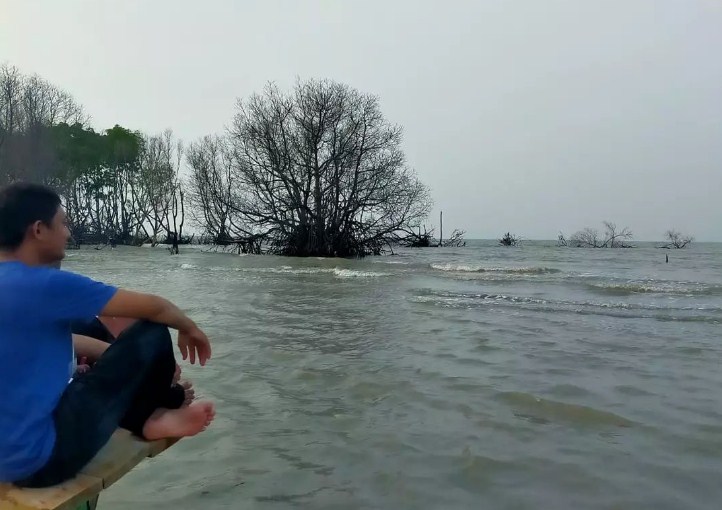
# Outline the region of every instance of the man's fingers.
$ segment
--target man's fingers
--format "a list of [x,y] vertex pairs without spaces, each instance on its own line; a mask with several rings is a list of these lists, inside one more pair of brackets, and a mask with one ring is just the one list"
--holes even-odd
[[182,356],[182,360],[186,360],[188,356],[188,345],[186,340],[185,339],[179,338],[178,345],[180,349]]
[[199,353],[200,352],[202,353],[201,358],[201,365],[204,365],[211,356],[211,348],[209,343],[205,341],[200,347]]
[[210,357],[211,350],[208,340],[202,332],[198,331],[198,336],[192,333],[187,336],[184,335],[180,336],[178,344],[180,348],[184,360],[189,359],[191,364],[195,364],[197,359],[202,367]]
[[199,346],[199,352],[200,362],[202,366],[205,366],[206,362],[210,358],[209,351],[207,344],[206,344]]

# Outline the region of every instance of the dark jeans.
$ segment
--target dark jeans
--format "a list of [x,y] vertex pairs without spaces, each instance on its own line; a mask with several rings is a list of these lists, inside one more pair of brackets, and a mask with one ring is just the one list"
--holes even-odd
[[100,321],[97,317],[89,321],[77,321],[72,323],[71,326],[72,333],[90,337],[109,343],[111,343],[115,340],[108,330]]
[[43,487],[58,484],[76,475],[99,451],[108,441],[118,426],[123,427],[142,437],[143,425],[157,408],[177,408],[182,405],[184,397],[183,389],[177,386],[171,386],[176,364],[170,334],[165,326],[148,322],[138,322],[125,331],[107,350],[90,371],[77,377],[68,385],[54,412],[56,442],[50,458],[44,467],[27,479],[15,484],[24,487]]

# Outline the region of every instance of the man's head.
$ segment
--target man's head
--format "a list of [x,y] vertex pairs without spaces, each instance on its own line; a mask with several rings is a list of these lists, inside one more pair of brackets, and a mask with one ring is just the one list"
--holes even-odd
[[56,263],[64,258],[66,245],[70,237],[66,218],[59,195],[51,189],[41,185],[25,183],[15,183],[0,189],[0,251],[17,255],[29,263],[49,264]]

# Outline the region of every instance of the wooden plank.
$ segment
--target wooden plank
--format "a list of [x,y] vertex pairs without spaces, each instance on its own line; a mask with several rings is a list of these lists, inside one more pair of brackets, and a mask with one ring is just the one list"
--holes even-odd
[[60,485],[41,489],[21,489],[9,484],[0,484],[0,510],[73,510],[83,503],[94,498],[103,488],[103,483],[102,479],[85,475],[78,476]]
[[147,457],[155,457],[176,443],[179,439],[165,439],[149,442],[132,435],[128,431],[119,429],[107,444],[81,472],[77,477],[58,485],[43,489],[21,489],[10,484],[0,484],[0,510],[73,510],[88,501],[97,501],[98,494],[121,478]]
[[149,443],[136,440],[127,430],[118,430],[106,445],[87,466],[82,469],[80,473],[88,476],[103,479],[103,488],[108,488],[137,465],[150,454]]
[[146,442],[141,439],[136,439],[148,445],[149,449],[149,457],[154,457],[158,455],[178,442],[180,440],[177,438],[170,438],[147,442]]

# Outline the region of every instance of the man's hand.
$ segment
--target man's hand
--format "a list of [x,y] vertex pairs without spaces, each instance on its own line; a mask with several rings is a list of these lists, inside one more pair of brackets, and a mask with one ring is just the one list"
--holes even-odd
[[178,331],[178,345],[184,360],[190,358],[190,363],[194,365],[197,357],[201,366],[204,366],[206,362],[211,356],[211,348],[209,340],[205,334],[198,328],[196,327],[189,330]]
[[202,367],[211,356],[210,342],[207,337],[190,318],[189,318],[176,306],[167,300],[157,296],[118,289],[115,294],[102,311],[101,316],[121,317],[147,320],[168,326],[178,331],[178,344],[184,360],[190,356],[190,362],[194,365],[197,357]]
[[76,367],[75,374],[74,372],[74,377],[75,377],[88,372],[91,368],[88,362],[86,357],[81,357]]
[[94,338],[81,335],[73,334],[72,339],[76,357],[80,358],[84,358],[87,360],[83,364],[90,360],[90,364],[97,362],[110,345]]

